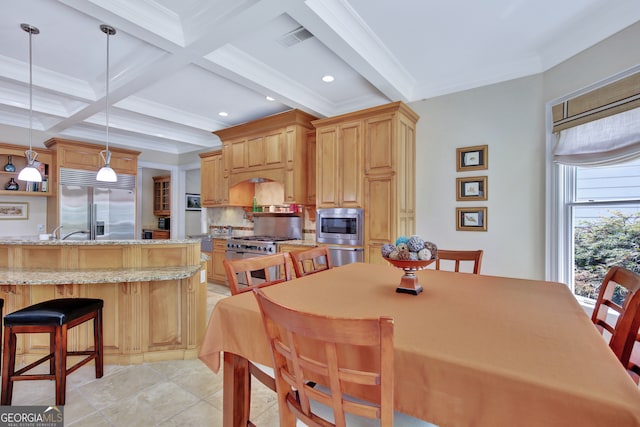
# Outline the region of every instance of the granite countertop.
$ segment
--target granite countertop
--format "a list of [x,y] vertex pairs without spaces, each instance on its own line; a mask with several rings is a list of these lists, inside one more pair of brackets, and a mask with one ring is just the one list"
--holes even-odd
[[39,240],[17,239],[12,239],[0,238],[0,244],[5,245],[31,245],[54,246],[95,245],[151,245],[200,243],[200,239],[149,239],[127,240],[85,240],[81,241],[71,240]]
[[182,279],[192,277],[202,267],[198,266],[165,267],[116,269],[70,270],[38,269],[14,269],[0,268],[0,285],[55,285],[78,284],[92,284],[172,280]]

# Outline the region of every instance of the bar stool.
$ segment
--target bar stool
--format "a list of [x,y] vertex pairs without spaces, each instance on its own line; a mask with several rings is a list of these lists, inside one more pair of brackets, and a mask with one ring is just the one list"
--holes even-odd
[[[63,298],[50,300],[35,304],[9,314],[4,317],[5,334],[4,339],[4,349],[2,369],[2,385],[0,403],[4,405],[11,405],[14,381],[31,380],[56,380],[56,405],[64,405],[66,394],[66,376],[90,361],[95,359],[95,366],[96,378],[101,378],[103,374],[103,357],[102,316],[103,300],[99,299],[79,298]],[[16,371],[15,367],[16,351],[16,337],[17,333],[50,333],[50,353],[38,360]],[[67,351],[67,330],[93,319],[94,341],[94,350],[76,351]],[[45,361],[50,361],[49,374],[24,374]],[[67,370],[67,356],[87,356]]]

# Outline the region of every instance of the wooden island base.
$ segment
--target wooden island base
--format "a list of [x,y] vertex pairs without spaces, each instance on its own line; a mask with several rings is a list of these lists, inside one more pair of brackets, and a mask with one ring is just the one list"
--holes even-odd
[[[56,298],[88,297],[104,299],[103,321],[104,361],[108,364],[136,364],[151,361],[187,359],[196,358],[206,325],[206,267],[201,257],[199,240],[144,240],[140,241],[74,242],[63,241],[23,242],[0,241],[0,297],[5,301],[3,315],[41,301]],[[18,363],[29,363],[48,353],[49,340],[45,334],[18,335]],[[92,345],[92,324],[83,324],[69,331],[69,349],[83,350]]]

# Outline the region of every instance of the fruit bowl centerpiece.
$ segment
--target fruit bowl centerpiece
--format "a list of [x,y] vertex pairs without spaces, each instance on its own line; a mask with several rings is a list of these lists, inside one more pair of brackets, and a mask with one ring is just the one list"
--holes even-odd
[[416,271],[424,269],[435,261],[437,257],[437,247],[434,243],[426,242],[418,236],[411,236],[410,238],[400,237],[396,240],[396,245],[386,244],[382,246],[382,255],[385,260],[395,267],[403,270],[404,274],[401,279],[400,286],[396,288],[396,292],[417,295],[424,289],[418,282]]

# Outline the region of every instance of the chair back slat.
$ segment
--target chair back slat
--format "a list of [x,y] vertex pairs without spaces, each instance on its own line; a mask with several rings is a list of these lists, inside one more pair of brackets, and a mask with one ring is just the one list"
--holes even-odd
[[311,274],[333,268],[328,249],[325,245],[304,250],[292,252],[290,253],[294,268],[296,277],[302,277]]
[[441,270],[441,260],[454,261],[454,272],[460,272],[461,261],[473,262],[473,274],[480,274],[483,254],[483,250],[463,251],[465,250],[448,250],[438,249],[435,270]]
[[[611,267],[603,280],[592,315],[592,321],[598,330],[602,333],[606,331],[610,333],[609,346],[622,364],[630,373],[637,383],[640,372],[640,291],[640,275],[620,266]],[[624,289],[622,293],[615,291],[620,287]],[[610,316],[610,311],[615,311],[617,315]],[[618,299],[621,303],[617,303],[613,299]]]
[[[230,290],[232,295],[234,295],[252,290],[254,288],[268,286],[291,280],[290,256],[287,252],[249,258],[228,260],[227,258],[223,261]],[[241,284],[238,276],[244,277],[244,284]]]

